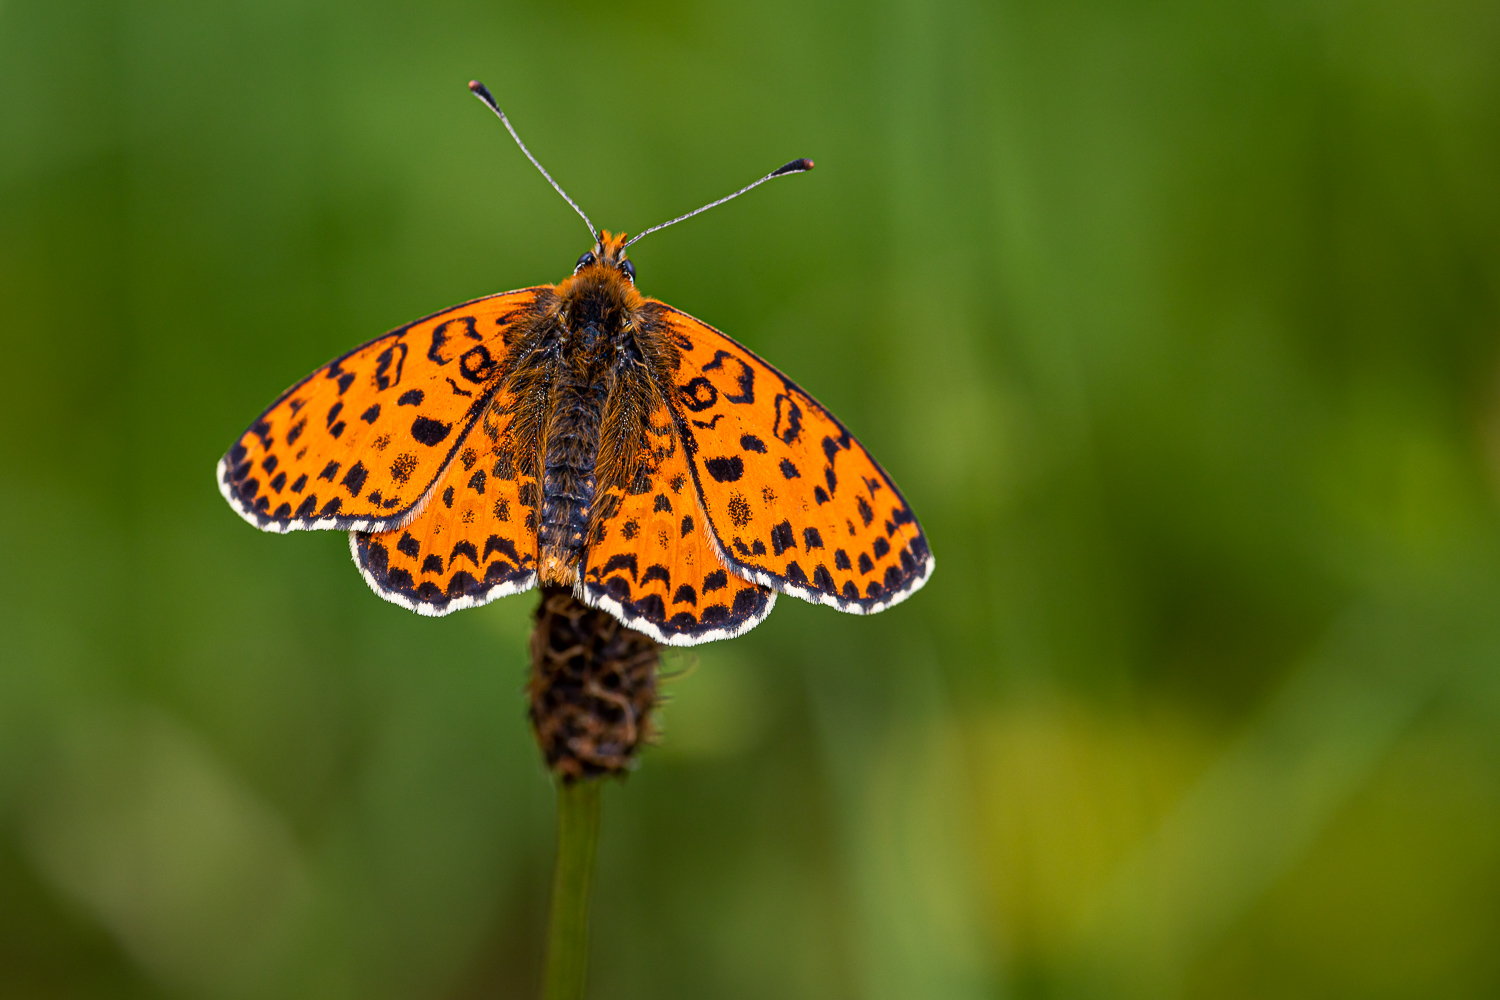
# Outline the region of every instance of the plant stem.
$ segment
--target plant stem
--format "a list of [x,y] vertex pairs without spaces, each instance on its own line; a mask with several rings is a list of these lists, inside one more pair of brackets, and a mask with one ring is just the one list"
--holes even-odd
[[584,996],[588,956],[588,923],[590,892],[595,865],[599,832],[601,780],[568,781],[559,777],[557,784],[557,848],[549,926],[544,994],[545,1000],[581,1000]]

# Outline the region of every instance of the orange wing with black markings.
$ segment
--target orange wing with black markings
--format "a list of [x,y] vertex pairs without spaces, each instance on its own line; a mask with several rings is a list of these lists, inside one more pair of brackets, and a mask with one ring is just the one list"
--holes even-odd
[[747,578],[804,599],[854,613],[875,613],[903,600],[926,582],[934,566],[925,536],[897,487],[869,454],[826,409],[754,353],[704,323],[669,307],[665,315],[681,353],[677,392],[678,420],[694,483],[714,540],[729,567]]
[[699,505],[691,469],[671,410],[663,404],[648,423],[648,440],[640,470],[628,490],[612,489],[601,499],[582,574],[584,601],[606,610],[631,627],[669,645],[689,645],[737,636],[763,621],[774,607],[775,591],[725,567]]
[[490,402],[506,352],[506,331],[529,314],[540,288],[531,288],[477,299],[403,326],[332,361],[289,389],[245,432],[220,462],[217,473],[221,492],[243,518],[264,530],[281,532],[306,529],[392,530],[410,520]]
[[509,434],[512,411],[510,398],[503,386],[497,390],[481,420],[439,478],[425,507],[406,526],[379,533],[351,531],[352,554],[367,582],[381,597],[424,615],[439,616],[532,588],[537,580],[536,480],[516,469]]

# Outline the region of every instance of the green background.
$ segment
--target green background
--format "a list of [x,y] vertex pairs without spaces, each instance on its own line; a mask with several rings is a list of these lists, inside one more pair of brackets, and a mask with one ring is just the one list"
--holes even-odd
[[729,332],[780,366],[843,418],[902,484],[938,559],[932,583],[901,607],[864,619],[788,599],[749,637],[670,656],[663,743],[605,797],[591,995],[599,998],[1478,997],[1500,994],[1500,366],[1500,9],[1486,0],[1187,2],[569,0],[565,3],[0,0],[0,997],[473,998],[535,995],[551,855],[552,795],[522,714],[529,595],[431,621],[374,598],[337,534],[260,535],[227,509],[212,480],[219,455],[282,388],[355,343],[456,301],[564,277],[588,236],[464,84],[484,79],[543,162],[601,226],[639,231],[802,155],[820,164],[635,247],[641,288]]

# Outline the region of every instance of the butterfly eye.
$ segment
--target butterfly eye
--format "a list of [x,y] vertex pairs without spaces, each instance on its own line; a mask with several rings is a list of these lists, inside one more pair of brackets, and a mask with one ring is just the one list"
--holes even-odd
[[633,264],[628,259],[620,261],[619,268],[633,285],[636,277]]
[[583,254],[579,259],[575,267],[575,273],[582,270],[585,267],[594,263],[596,259],[594,254],[590,251]]

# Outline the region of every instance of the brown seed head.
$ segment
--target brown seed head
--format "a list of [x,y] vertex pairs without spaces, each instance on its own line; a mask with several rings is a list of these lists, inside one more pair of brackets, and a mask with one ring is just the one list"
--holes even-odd
[[569,587],[544,587],[531,640],[530,719],[548,767],[568,781],[629,771],[639,748],[653,737],[651,713],[656,703],[656,674],[661,649],[654,640],[625,626],[602,610],[587,607],[574,597]]

